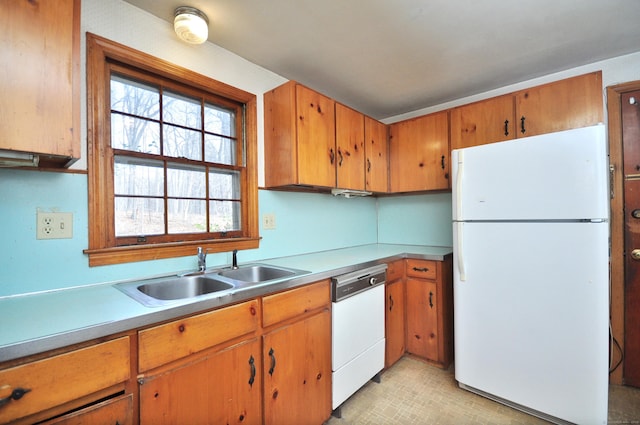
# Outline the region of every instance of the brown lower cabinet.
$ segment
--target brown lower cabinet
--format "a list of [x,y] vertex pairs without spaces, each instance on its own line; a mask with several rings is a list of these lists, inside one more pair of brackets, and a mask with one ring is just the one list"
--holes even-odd
[[453,304],[452,281],[452,261],[451,256],[446,256],[444,261],[437,261],[406,259],[406,336],[407,352],[427,360],[443,368],[448,368],[453,358]]

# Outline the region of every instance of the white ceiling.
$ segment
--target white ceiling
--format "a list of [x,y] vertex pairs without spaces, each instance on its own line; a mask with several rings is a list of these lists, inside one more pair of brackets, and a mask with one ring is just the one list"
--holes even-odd
[[640,51],[640,0],[125,0],[172,23],[175,7],[192,5],[206,13],[210,21],[209,41],[286,78],[295,80],[375,118],[382,119],[616,56]]

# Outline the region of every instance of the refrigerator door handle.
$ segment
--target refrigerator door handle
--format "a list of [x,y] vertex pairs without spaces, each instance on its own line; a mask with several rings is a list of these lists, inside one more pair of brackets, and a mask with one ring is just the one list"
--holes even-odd
[[456,197],[456,220],[461,220],[462,218],[461,211],[462,213],[462,207],[461,203],[462,199],[462,182],[464,174],[463,172],[464,164],[463,158],[464,156],[464,151],[460,149],[457,153],[457,166],[455,195]]
[[464,252],[463,245],[464,237],[463,233],[464,223],[462,222],[456,222],[457,229],[456,246],[457,262],[459,277],[459,281],[466,281],[466,273],[463,252]]

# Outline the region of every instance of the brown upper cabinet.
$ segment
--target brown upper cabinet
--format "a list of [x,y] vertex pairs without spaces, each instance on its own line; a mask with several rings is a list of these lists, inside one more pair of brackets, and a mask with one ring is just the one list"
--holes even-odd
[[538,86],[513,93],[458,107],[451,110],[451,148],[455,149],[554,132],[596,124],[603,121],[602,73],[598,71]]
[[336,187],[357,190],[365,190],[365,175],[364,171],[365,163],[365,123],[363,114],[336,102],[335,116],[336,130],[336,150],[337,154],[336,163]]
[[399,122],[390,125],[389,155],[390,193],[404,192],[442,190],[448,189],[450,185],[449,178],[449,159],[450,155],[449,142],[448,111],[444,111]]
[[0,149],[38,155],[40,167],[67,167],[80,158],[80,0],[60,0],[55,1],[0,1],[0,25],[2,29],[3,59],[0,65],[0,89],[3,94],[0,98]]
[[385,125],[304,86],[292,80],[264,94],[265,134],[265,187],[270,188],[301,188],[322,189],[335,188],[387,192],[387,142]]
[[388,126],[367,116],[364,117],[365,128],[364,132],[365,136],[365,154],[366,158],[365,169],[365,190],[373,192],[382,193],[388,192]]

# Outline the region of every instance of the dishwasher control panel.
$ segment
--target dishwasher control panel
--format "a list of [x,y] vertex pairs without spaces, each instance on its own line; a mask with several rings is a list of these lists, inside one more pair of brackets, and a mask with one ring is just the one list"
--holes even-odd
[[355,271],[331,278],[332,286],[332,302],[338,302],[341,300],[352,296],[375,286],[384,284],[386,280],[386,274],[387,264],[380,264],[370,267],[359,269]]

